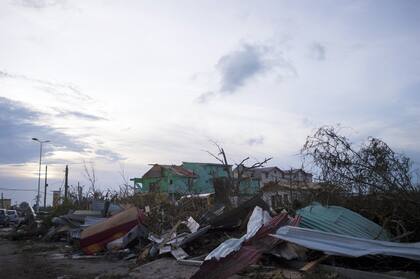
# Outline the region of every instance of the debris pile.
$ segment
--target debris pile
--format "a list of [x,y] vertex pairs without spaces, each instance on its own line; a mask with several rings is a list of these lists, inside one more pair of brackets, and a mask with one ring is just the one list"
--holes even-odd
[[[394,236],[377,224],[350,210],[339,206],[323,206],[318,203],[313,203],[290,214],[286,211],[276,213],[257,195],[234,207],[219,203],[211,204],[201,198],[182,197],[175,202],[171,201],[171,197],[159,194],[153,195],[149,193],[149,198],[125,200],[122,204],[100,201],[93,201],[89,210],[72,210],[65,214],[51,218],[51,226],[43,235],[43,241],[66,241],[73,245],[73,251],[68,256],[74,259],[113,255],[122,260],[130,260],[139,265],[148,265],[166,259],[171,259],[180,265],[195,269],[188,273],[191,278],[228,278],[236,274],[252,277],[275,277],[281,274],[296,278],[303,278],[304,274],[316,269],[323,270],[334,267],[342,273],[349,269],[357,269],[361,266],[355,261],[354,265],[340,259],[356,259],[380,262],[382,258],[405,259],[408,270],[417,270],[420,266],[420,243],[399,243]],[[28,218],[13,233],[22,235],[24,231],[29,235],[29,230],[35,230],[37,235],[42,224],[31,210],[27,209]],[[384,271],[395,268],[391,266],[382,266],[378,263],[375,271]],[[358,270],[353,274],[370,273]]]

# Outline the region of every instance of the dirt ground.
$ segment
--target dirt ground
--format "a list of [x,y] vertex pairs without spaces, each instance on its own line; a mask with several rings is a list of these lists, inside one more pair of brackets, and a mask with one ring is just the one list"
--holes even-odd
[[175,260],[171,258],[163,258],[141,266],[136,265],[135,259],[130,260],[112,259],[108,257],[104,257],[91,259],[73,259],[68,256],[72,248],[64,243],[50,243],[30,240],[24,241],[13,241],[3,238],[9,229],[0,228],[0,278],[4,279],[39,278],[47,279],[51,278],[58,279],[68,279],[75,278],[79,279],[90,278],[104,279],[109,278],[143,278],[147,279],[168,278],[188,278],[198,269],[195,267],[178,265]]

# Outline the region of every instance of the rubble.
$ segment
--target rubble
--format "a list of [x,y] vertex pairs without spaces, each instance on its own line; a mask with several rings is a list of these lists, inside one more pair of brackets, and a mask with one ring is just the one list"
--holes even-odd
[[290,219],[286,213],[282,213],[272,218],[268,212],[257,206],[256,206],[249,220],[247,228],[247,233],[239,239],[230,239],[224,242],[207,256],[199,271],[196,272],[192,278],[227,278],[232,275],[257,262],[263,253],[269,252],[279,242],[274,238],[269,236],[269,233],[274,231],[278,228],[289,223],[296,225],[300,219]]
[[[68,244],[68,249],[51,254],[51,260],[103,261],[110,259],[117,261],[130,261],[136,267],[130,271],[129,278],[156,278],[169,277],[176,274],[177,278],[231,278],[237,274],[247,277],[265,276],[275,278],[286,275],[292,278],[304,278],[304,274],[319,272],[321,266],[322,270],[339,274],[337,278],[351,278],[351,270],[355,270],[354,274],[368,275],[375,271],[376,276],[381,276],[380,269],[385,266],[378,262],[379,270],[357,271],[357,264],[353,265],[339,259],[352,259],[376,255],[406,259],[414,270],[420,265],[420,243],[406,243],[392,242],[393,236],[377,224],[346,208],[335,206],[325,206],[315,203],[297,210],[295,214],[272,212],[260,195],[255,195],[236,206],[217,203],[208,207],[192,210],[197,206],[190,197],[183,197],[180,203],[160,202],[161,196],[149,200],[136,201],[130,206],[102,201],[95,201],[86,209],[76,208],[65,213],[51,218],[49,231],[42,233],[44,241],[63,241]],[[29,213],[30,219],[14,232],[22,231],[28,235],[39,235],[40,228],[49,222],[39,220],[38,216]],[[397,276],[384,275],[379,278],[397,278]],[[368,260],[378,261],[377,257]],[[152,276],[153,270],[158,273]],[[336,270],[332,270],[331,263]],[[335,266],[338,262],[341,266]]]

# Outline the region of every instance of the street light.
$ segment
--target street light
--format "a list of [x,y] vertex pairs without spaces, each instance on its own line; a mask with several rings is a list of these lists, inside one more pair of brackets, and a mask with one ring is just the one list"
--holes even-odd
[[36,201],[36,208],[37,212],[39,212],[39,208],[40,192],[40,184],[41,168],[42,150],[43,143],[47,143],[51,141],[47,140],[43,140],[45,141],[40,140],[37,138],[33,138],[31,139],[40,143],[40,147],[39,164],[39,170],[38,183],[38,187]]

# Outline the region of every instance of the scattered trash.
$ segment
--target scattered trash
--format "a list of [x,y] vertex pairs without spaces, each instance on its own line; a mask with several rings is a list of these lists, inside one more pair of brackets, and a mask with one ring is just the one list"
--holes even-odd
[[264,253],[268,252],[276,246],[280,242],[268,234],[274,232],[280,227],[289,224],[295,225],[299,222],[299,218],[295,219],[290,219],[286,213],[282,213],[272,218],[267,212],[256,206],[249,220],[247,228],[247,233],[239,239],[229,239],[223,243],[208,255],[198,271],[190,278],[227,278],[249,266],[256,263]]
[[[390,241],[397,239],[376,223],[346,208],[335,206],[323,206],[317,202],[296,210],[296,215],[288,215],[295,210],[279,210],[279,214],[272,211],[262,198],[261,194],[245,199],[239,198],[228,200],[224,192],[218,192],[215,204],[210,207],[211,203],[202,201],[214,195],[193,196],[184,196],[176,202],[171,201],[172,197],[158,193],[152,198],[145,198],[140,206],[135,200],[131,206],[103,200],[93,200],[89,205],[76,210],[70,208],[50,217],[49,222],[42,220],[27,206],[27,221],[12,231],[15,238],[32,237],[37,240],[41,234],[43,240],[65,242],[67,247],[48,256],[50,260],[70,260],[107,259],[127,261],[130,265],[135,263],[142,266],[133,269],[133,274],[140,275],[158,267],[170,276],[178,272],[185,272],[187,278],[200,279],[227,278],[237,273],[244,274],[254,277],[264,274],[271,278],[284,277],[302,278],[303,274],[335,268],[328,265],[341,257],[352,259],[365,256],[398,257],[415,264],[420,261],[420,243],[399,243]],[[399,278],[398,276],[355,270],[358,266],[344,263],[342,267],[338,267],[332,271],[341,274],[357,274],[364,276],[375,274],[379,278]],[[369,257],[369,261],[375,261],[379,257]],[[201,202],[194,205],[196,197]],[[172,202],[161,202],[166,199]],[[221,191],[225,185],[221,183]]]
[[193,217],[189,217],[187,221],[188,222],[184,222],[188,228],[189,228],[192,233],[196,232],[200,226],[194,219]]
[[186,258],[190,256],[180,247],[179,247],[175,249],[171,249],[171,253],[177,260],[181,260]]

